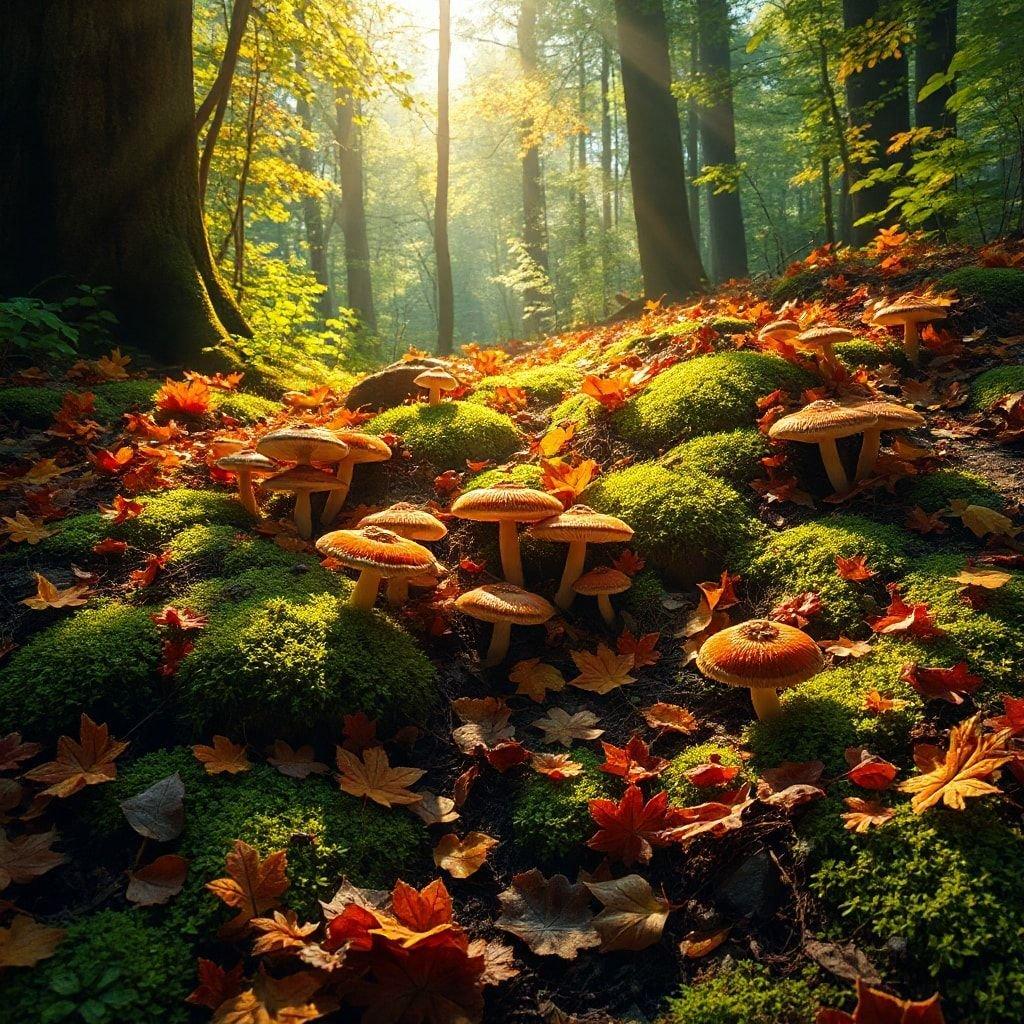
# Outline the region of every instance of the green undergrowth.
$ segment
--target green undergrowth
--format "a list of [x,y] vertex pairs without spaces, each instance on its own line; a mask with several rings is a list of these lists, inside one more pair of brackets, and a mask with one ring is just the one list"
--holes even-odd
[[640,629],[646,631],[656,629],[665,617],[666,612],[662,602],[666,598],[667,591],[658,573],[651,569],[645,568],[632,577],[630,589],[620,596],[620,606],[623,612],[633,618]]
[[1015,313],[1019,315],[1024,306],[1024,270],[1004,267],[963,267],[940,278],[936,286],[943,291],[955,289],[961,298],[978,302],[991,317]]
[[92,546],[113,533],[113,525],[97,512],[89,512],[48,523],[46,528],[53,531],[53,535],[34,545],[21,544],[6,549],[0,557],[0,562],[30,562],[36,565],[44,565],[48,562],[80,562],[93,557]]
[[807,300],[817,296],[821,293],[824,280],[832,273],[829,269],[809,268],[794,274],[780,278],[771,290],[771,300],[777,305],[797,299]]
[[506,469],[499,467],[484,470],[477,474],[469,477],[465,480],[463,486],[464,490],[489,487],[501,482],[514,482],[528,487],[539,488],[542,474],[540,466],[532,463],[523,463]]
[[721,478],[739,488],[765,473],[760,460],[769,454],[769,445],[764,435],[753,429],[739,429],[734,431],[709,434],[685,441],[671,449],[657,461],[671,470],[685,472],[694,471]]
[[597,418],[602,409],[601,404],[595,399],[583,393],[578,393],[567,398],[559,404],[552,410],[550,421],[552,425],[564,425],[571,424],[579,431],[591,425]]
[[971,404],[975,409],[984,410],[1004,396],[1024,391],[1024,364],[1019,365],[1001,366],[985,371],[974,378],[970,385]]
[[910,366],[901,345],[894,343],[877,344],[871,341],[856,338],[845,342],[840,342],[834,345],[834,352],[839,361],[849,370],[853,371],[863,366],[872,370],[888,363],[902,369]]
[[236,391],[216,392],[211,406],[215,411],[246,424],[268,419],[279,413],[282,407],[279,403],[259,395]]
[[583,373],[574,366],[561,363],[549,363],[497,375],[485,377],[478,381],[467,401],[485,406],[491,402],[498,387],[521,388],[525,390],[528,403],[532,405],[551,405],[559,402],[569,393],[577,389],[583,379]]
[[139,515],[122,523],[112,532],[138,547],[150,549],[169,543],[183,530],[196,525],[212,526],[217,525],[244,528],[252,525],[252,520],[235,496],[224,491],[198,490],[185,487],[142,495],[137,499],[144,507]]
[[945,469],[909,478],[900,485],[897,493],[909,509],[919,505],[926,513],[933,513],[949,507],[953,501],[962,501],[971,504],[999,510],[1005,507],[1006,501],[1002,494],[983,477],[977,474],[959,470]]
[[685,773],[702,764],[709,763],[712,756],[716,756],[724,766],[744,768],[745,760],[732,748],[712,742],[689,746],[672,760],[660,777],[661,784],[669,794],[674,805],[685,806],[715,799],[723,793],[752,780],[752,776],[743,769],[728,785],[720,787],[698,787],[688,780]]

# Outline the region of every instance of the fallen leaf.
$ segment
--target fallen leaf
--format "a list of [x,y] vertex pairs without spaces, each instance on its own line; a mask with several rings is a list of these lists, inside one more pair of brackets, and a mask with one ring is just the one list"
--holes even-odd
[[109,782],[117,776],[115,760],[128,747],[129,743],[110,739],[108,727],[104,724],[98,725],[83,712],[80,723],[80,738],[77,742],[70,737],[61,736],[58,743],[56,760],[39,766],[25,774],[27,779],[48,784],[41,794],[61,798],[69,797],[87,786]]
[[129,882],[126,893],[126,899],[135,906],[153,906],[165,904],[182,890],[187,873],[188,861],[184,858],[174,854],[164,854],[149,864],[129,873]]
[[924,1001],[903,1000],[871,987],[861,978],[856,978],[856,985],[858,1001],[852,1014],[828,1008],[819,1009],[814,1024],[946,1024],[937,994]]
[[479,775],[480,769],[477,764],[473,764],[457,777],[453,786],[453,800],[456,807],[461,807],[465,802],[469,794],[472,787]]
[[526,763],[530,758],[530,752],[517,740],[505,740],[484,751],[484,756],[488,763],[502,774],[511,768]]
[[692,931],[686,934],[680,942],[679,947],[680,953],[687,958],[698,959],[708,955],[720,946],[728,937],[731,931],[731,926],[712,931]]
[[594,897],[601,903],[603,908],[593,920],[593,925],[601,936],[601,951],[624,950],[637,951],[647,948],[660,940],[670,909],[670,904],[665,898],[655,896],[649,883],[639,875],[632,874],[610,881],[584,883]]
[[252,766],[246,755],[244,745],[236,744],[223,735],[214,735],[212,746],[197,744],[191,748],[196,759],[202,763],[207,774],[212,775],[225,773],[233,775],[250,770]]
[[878,574],[867,566],[865,555],[856,555],[848,558],[837,555],[835,561],[838,574],[842,579],[853,582],[862,582],[873,578]]
[[822,968],[837,977],[850,982],[854,982],[860,979],[869,984],[881,984],[882,979],[864,953],[851,942],[842,944],[809,939],[804,942],[803,951]]
[[636,637],[628,628],[617,638],[616,649],[619,655],[633,655],[633,668],[638,669],[656,664],[661,658],[661,654],[656,650],[656,646],[660,639],[660,633],[652,632]]
[[253,918],[250,923],[253,930],[259,933],[253,945],[253,955],[257,956],[296,952],[305,946],[309,936],[319,928],[316,923],[300,924],[296,914],[289,909],[283,912],[275,910],[270,917]]
[[690,784],[699,788],[708,787],[719,787],[727,785],[735,779],[740,770],[740,766],[729,766],[721,764],[721,755],[711,754],[707,762],[686,770],[683,774]]
[[650,727],[686,735],[698,731],[699,723],[692,713],[683,707],[674,704],[662,702],[657,702],[647,707],[639,709]]
[[964,695],[972,695],[984,681],[982,677],[971,673],[966,662],[962,661],[951,668],[926,668],[914,663],[904,666],[900,679],[908,684],[925,699],[940,699],[955,705],[963,704]]
[[277,980],[267,973],[262,964],[251,987],[228,999],[217,1008],[212,1019],[213,1024],[299,1024],[316,1019],[335,1009],[337,1004],[331,999],[313,999],[324,984],[324,975],[314,971],[302,971]]
[[743,827],[742,815],[755,801],[749,797],[749,787],[745,786],[733,794],[729,802],[712,801],[685,808],[676,809],[674,813],[675,822],[660,835],[660,841],[664,843],[679,843],[684,849],[703,834],[718,838]]
[[23,762],[37,755],[43,749],[42,744],[31,742],[23,742],[21,734],[17,732],[12,732],[0,738],[0,771],[13,771],[18,770]]
[[640,789],[630,784],[620,801],[600,798],[589,801],[588,810],[600,829],[586,844],[592,849],[605,853],[629,866],[635,863],[649,863],[654,845],[664,845],[663,832],[681,820],[679,810],[669,808],[667,791],[659,793],[646,802]]
[[561,692],[567,684],[563,674],[553,666],[543,662],[539,658],[518,661],[513,667],[509,675],[509,680],[517,686],[516,694],[526,696],[538,703],[543,702],[548,692]]
[[0,968],[9,967],[34,967],[40,962],[51,957],[66,934],[65,930],[41,925],[25,914],[16,914],[8,927],[0,927]]
[[523,940],[535,954],[543,956],[555,955],[565,959],[574,959],[581,949],[597,946],[601,943],[601,936],[594,927],[592,914],[589,908],[590,894],[585,884],[572,884],[564,875],[555,874],[548,880],[537,868],[513,876],[511,887],[497,894],[502,913],[495,923],[498,928],[510,932]]
[[278,771],[287,776],[298,779],[306,779],[311,774],[325,774],[329,770],[327,765],[315,760],[315,754],[311,745],[303,745],[296,750],[283,740],[276,740],[273,745],[271,754],[268,758],[268,763],[274,766]]
[[604,643],[598,645],[597,652],[575,651],[571,652],[571,656],[581,674],[569,682],[573,685],[587,691],[602,695],[623,685],[635,682],[635,677],[629,674],[633,666],[633,654],[620,655],[614,652]]
[[4,525],[1,531],[8,534],[10,541],[14,543],[27,543],[32,546],[53,535],[53,531],[48,530],[41,520],[31,518],[19,511],[12,517],[6,516],[2,517]]
[[569,753],[534,753],[531,757],[531,767],[540,774],[544,775],[554,781],[562,781],[568,778],[578,776],[582,771],[582,765],[578,762],[573,761]]
[[822,607],[820,595],[809,591],[790,598],[773,608],[768,615],[769,619],[802,629],[807,626],[811,619],[820,614]]
[[532,726],[544,732],[543,743],[560,743],[568,748],[577,740],[583,741],[597,739],[605,730],[593,728],[599,720],[596,715],[589,711],[582,711],[571,715],[559,708],[551,708],[545,717],[532,722]]
[[223,1003],[235,997],[241,990],[243,975],[243,965],[240,960],[230,971],[207,959],[200,957],[197,961],[198,986],[184,1000],[193,1005],[203,1006],[212,1010],[217,1009]]
[[1014,527],[1012,520],[995,510],[982,506],[974,505],[961,501],[953,501],[950,506],[950,514],[959,518],[963,523],[978,538],[990,535],[1012,538],[1021,532],[1021,527]]
[[868,624],[874,632],[888,635],[904,633],[921,638],[941,637],[945,633],[936,626],[927,604],[922,603],[906,604],[902,599],[899,588],[896,584],[889,584],[887,588],[890,595],[890,602],[885,615],[868,619]]
[[184,802],[185,788],[179,773],[175,773],[158,781],[135,796],[121,802],[120,806],[131,827],[141,836],[163,842],[172,840],[182,833],[184,825]]
[[435,865],[451,874],[453,878],[463,879],[469,877],[483,866],[491,849],[497,844],[498,840],[483,833],[473,831],[461,839],[453,834],[444,835],[434,849],[433,856]]
[[285,851],[274,852],[262,860],[257,851],[241,840],[235,840],[232,851],[226,856],[226,869],[228,876],[207,883],[206,888],[230,907],[238,910],[236,916],[222,926],[218,933],[221,938],[234,939],[249,929],[250,920],[278,907],[280,897],[289,885],[286,873],[287,860]]
[[987,590],[993,590],[1000,589],[1012,580],[1011,574],[1001,570],[977,566],[973,566],[963,570],[956,576],[948,578],[965,586],[978,587]]
[[0,892],[11,884],[27,884],[67,860],[64,855],[54,852],[51,848],[57,837],[56,831],[25,835],[8,840],[5,830],[0,829]]
[[599,767],[606,773],[623,778],[629,784],[636,783],[657,777],[669,765],[667,760],[651,754],[648,746],[639,736],[633,735],[624,749],[609,743],[601,742],[606,761]]
[[863,748],[851,747],[845,751],[846,760],[850,767],[847,777],[859,787],[874,790],[883,790],[889,787],[899,771],[895,765]]
[[883,826],[890,821],[895,813],[894,809],[883,805],[875,801],[866,800],[858,797],[846,797],[843,803],[851,810],[841,815],[845,829],[862,834],[871,828]]
[[876,690],[870,690],[864,697],[864,710],[876,714],[884,714],[890,712],[897,712],[909,706],[910,701],[884,696]]
[[1016,698],[1008,694],[1001,694],[1000,698],[1003,703],[1004,715],[986,720],[985,725],[990,729],[996,730],[1007,729],[1014,738],[1024,733],[1024,698]]
[[77,607],[86,604],[93,593],[88,585],[76,585],[63,589],[58,588],[42,574],[34,573],[37,590],[35,597],[23,599],[20,603],[34,610],[44,610],[51,608]]
[[[514,949],[501,943],[491,941],[483,944],[484,970],[480,980],[483,985],[497,985],[519,975],[520,971],[515,965],[514,958]],[[470,953],[474,951],[474,944],[470,944]]]
[[426,772],[419,769],[408,767],[391,767],[386,753],[382,747],[371,748],[365,751],[363,759],[339,746],[336,752],[337,765],[340,771],[339,783],[342,790],[356,797],[366,797],[387,808],[397,804],[414,804],[421,798],[408,788],[418,782]]
[[494,697],[485,698],[459,698],[451,702],[452,709],[464,724],[453,730],[452,736],[460,750],[467,754],[473,754],[479,746],[487,749],[513,737],[514,729],[509,724],[510,710],[504,700]]
[[460,816],[455,808],[455,801],[448,797],[442,796],[426,790],[421,790],[416,792],[420,798],[419,802],[410,805],[410,810],[428,825],[449,823],[458,820]]

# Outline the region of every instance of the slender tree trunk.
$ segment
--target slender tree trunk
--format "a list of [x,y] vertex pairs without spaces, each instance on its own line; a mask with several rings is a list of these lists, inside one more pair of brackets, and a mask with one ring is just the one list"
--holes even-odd
[[213,267],[199,200],[192,66],[191,5],[175,0],[109,0],[102,5],[51,0],[8,0],[0,25],[0,121],[6,129],[0,161],[0,293],[21,294],[53,277],[111,286],[111,300],[127,339],[168,362],[196,360],[203,348],[250,330]]
[[613,189],[612,170],[612,124],[610,106],[610,87],[611,53],[608,43],[603,40],[601,52],[600,83],[601,111],[601,180],[602,202],[601,229],[602,279],[602,311],[605,315],[609,312],[608,300],[611,293],[611,233],[613,221],[612,198]]
[[452,353],[454,337],[454,295],[448,233],[448,213],[450,158],[449,79],[450,72],[451,30],[450,0],[439,0],[439,42],[437,88],[437,165],[433,231],[436,267],[438,304],[437,313],[438,340],[437,351],[446,355]]
[[923,10],[916,27],[915,68],[915,126],[956,131],[956,112],[947,108],[946,103],[955,91],[955,84],[951,82],[934,92],[922,101],[917,97],[933,75],[947,73],[956,50],[958,13],[958,0],[933,0]]
[[833,209],[833,197],[831,179],[831,161],[827,154],[821,157],[822,208],[826,243],[834,245],[836,242],[835,223]]
[[[699,253],[702,249],[701,214],[701,203],[700,188],[692,183],[700,174],[701,163],[700,159],[699,142],[700,133],[698,104],[694,94],[687,99],[687,112],[686,116],[687,130],[686,142],[687,172],[689,176],[689,186],[688,197],[690,218],[696,247]],[[695,25],[691,37],[691,75],[696,79],[700,67],[698,33]]]
[[[588,131],[584,130],[577,135],[577,161],[578,183],[577,206],[577,240],[582,254],[587,239],[587,184],[586,180]],[[587,87],[587,76],[585,47],[581,44],[579,58],[578,81],[578,110],[581,122],[586,125],[587,103],[586,91]]]
[[[736,165],[735,122],[732,91],[730,45],[731,32],[729,0],[697,0],[698,37],[702,83],[708,92],[708,104],[700,106],[700,124],[703,159],[707,166]],[[717,281],[747,276],[748,264],[741,198],[738,180],[734,188],[726,191],[709,187],[708,202],[711,278]]]
[[834,132],[843,169],[839,205],[839,238],[846,244],[850,243],[851,227],[849,183],[853,175],[852,160],[846,135],[847,125],[840,111],[835,89],[833,85],[829,68],[828,52],[824,40],[819,37],[817,47],[819,82],[828,113],[828,118]]
[[672,94],[667,30],[662,0],[615,0],[618,43],[621,65],[630,156],[629,164],[641,267],[645,292],[649,298],[665,297],[670,301],[680,300],[703,287],[704,273],[690,224],[680,124],[675,98]]
[[347,286],[346,291],[346,305],[356,312],[365,328],[372,333],[376,332],[377,326],[373,293],[365,204],[362,132],[357,122],[358,110],[351,95],[340,90],[335,93],[335,125],[341,193],[340,218],[344,241]]

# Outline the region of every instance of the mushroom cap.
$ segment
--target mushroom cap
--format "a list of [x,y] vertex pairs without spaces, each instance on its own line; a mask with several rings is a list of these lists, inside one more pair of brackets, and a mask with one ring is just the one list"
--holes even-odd
[[279,460],[307,464],[314,462],[327,463],[336,463],[348,456],[348,447],[334,432],[327,429],[306,424],[296,424],[270,432],[258,441],[255,449],[262,455]]
[[915,410],[884,399],[853,400],[846,404],[852,407],[873,414],[876,418],[875,430],[891,430],[908,429],[923,426],[926,422],[925,418]]
[[322,536],[316,543],[317,551],[330,556],[350,568],[375,572],[386,578],[413,576],[432,570],[436,563],[433,554],[426,548],[389,530],[373,526],[360,529],[332,531]]
[[390,530],[405,538],[417,541],[436,541],[444,537],[448,532],[444,523],[430,513],[408,502],[399,502],[383,510],[367,515],[358,522],[357,527],[377,526]]
[[620,571],[608,566],[598,566],[585,573],[577,579],[573,586],[574,591],[579,595],[588,596],[608,595],[621,593],[629,589],[632,584],[630,577]]
[[759,332],[759,337],[765,339],[782,339],[791,337],[800,333],[800,325],[795,321],[787,319],[782,319],[768,324],[761,328]]
[[240,450],[223,455],[217,462],[217,467],[223,470],[237,473],[247,471],[251,473],[272,473],[279,468],[275,462],[253,450]]
[[817,643],[800,629],[782,623],[755,619],[726,628],[708,638],[699,649],[696,664],[702,674],[722,684],[753,689],[777,689],[795,686],[816,674],[823,666],[823,655]]
[[437,587],[441,579],[447,572],[446,566],[436,561],[431,569],[417,575],[408,577],[407,581],[410,586],[421,588],[429,589]]
[[588,543],[600,543],[623,542],[631,539],[634,532],[630,526],[617,517],[597,512],[588,506],[577,504],[556,515],[539,522],[529,530],[531,535],[540,539],[565,543],[584,541]]
[[769,437],[776,439],[814,443],[854,435],[876,425],[876,415],[857,406],[847,406],[830,399],[821,399],[813,402],[801,409],[777,420],[769,429]]
[[261,482],[261,487],[272,492],[290,492],[294,493],[305,492],[313,493],[331,491],[344,487],[334,474],[304,464],[300,464],[274,474]]
[[244,450],[248,448],[248,442],[244,439],[233,437],[216,437],[210,443],[209,449],[211,454],[218,459],[226,455],[236,452]]
[[854,333],[846,328],[831,326],[820,326],[801,332],[793,339],[794,343],[802,347],[814,350],[824,350],[836,343],[850,340],[854,337]]
[[459,380],[442,367],[433,367],[425,370],[414,378],[413,383],[422,388],[438,388],[442,391],[451,391],[458,387]]
[[500,482],[486,488],[472,489],[459,496],[451,505],[451,512],[458,517],[474,521],[489,522],[511,521],[516,522],[534,522],[545,519],[562,510],[562,504],[555,496],[512,482]]
[[382,439],[373,435],[357,431],[340,430],[334,432],[336,437],[348,447],[348,453],[346,458],[349,462],[358,464],[380,462],[389,460],[392,456],[392,452],[390,448]]
[[462,594],[455,601],[456,608],[465,615],[485,622],[498,623],[508,622],[517,625],[541,625],[555,614],[555,608],[542,597],[507,582],[485,585]]
[[948,314],[946,307],[933,303],[918,301],[904,301],[894,303],[877,310],[873,317],[873,323],[880,326],[893,326],[909,323],[916,323],[947,318]]

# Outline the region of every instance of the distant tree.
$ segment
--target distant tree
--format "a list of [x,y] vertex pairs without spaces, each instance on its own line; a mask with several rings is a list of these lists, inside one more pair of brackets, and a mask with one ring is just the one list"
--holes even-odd
[[947,104],[955,89],[955,82],[951,80],[931,91],[922,99],[922,92],[934,76],[946,76],[957,48],[958,0],[930,0],[922,8],[917,19],[915,38],[915,126],[954,131],[956,124],[956,112]]
[[433,228],[437,283],[437,352],[448,355],[453,351],[454,331],[454,299],[452,270],[449,246],[448,215],[450,164],[450,128],[449,93],[451,38],[451,21],[450,0],[439,0],[439,42],[437,76],[437,162]]

